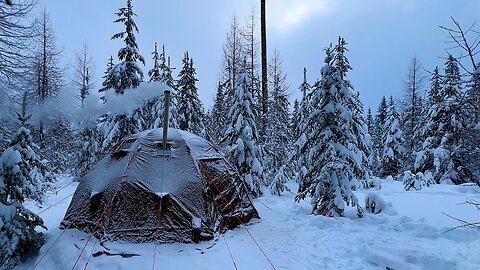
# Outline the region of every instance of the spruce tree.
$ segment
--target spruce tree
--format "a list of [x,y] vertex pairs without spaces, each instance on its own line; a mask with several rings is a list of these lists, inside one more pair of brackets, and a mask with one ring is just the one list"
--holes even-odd
[[321,80],[316,85],[311,94],[311,110],[304,124],[310,125],[312,130],[308,133],[302,146],[308,154],[308,166],[305,176],[299,184],[299,192],[295,200],[303,199],[307,196],[312,197],[313,213],[329,216],[343,216],[346,206],[351,205],[357,208],[357,215],[362,216],[364,211],[359,204],[357,198],[352,191],[352,187],[357,177],[356,172],[361,171],[363,166],[362,162],[358,159],[357,136],[354,132],[356,123],[352,119],[353,114],[352,107],[355,97],[351,84],[346,79],[347,73],[351,68],[344,54],[346,42],[341,37],[335,48],[330,47],[326,49],[325,65],[321,70]]
[[262,191],[261,187],[264,183],[263,162],[263,154],[261,149],[257,143],[259,136],[255,121],[257,113],[253,104],[253,97],[250,91],[248,75],[244,66],[241,71],[240,84],[235,91],[233,102],[228,114],[228,128],[222,141],[226,145],[228,154],[232,163],[236,166],[242,178],[246,183],[252,195],[256,197],[261,195]]
[[387,102],[385,96],[383,96],[379,105],[375,119],[375,125],[374,129],[372,133],[373,145],[373,150],[375,158],[373,161],[373,167],[376,174],[379,175],[379,170],[380,160],[382,159],[383,151],[383,144],[382,139],[384,135],[384,128],[387,116]]
[[[122,23],[125,27],[125,31],[115,34],[112,38],[113,40],[118,39],[124,39],[125,47],[119,50],[118,55],[120,62],[110,69],[108,74],[106,75],[105,82],[112,86],[117,94],[123,94],[126,89],[134,88],[138,87],[143,78],[143,72],[137,63],[139,62],[145,64],[144,58],[140,55],[134,32],[138,32],[138,28],[132,17],[137,16],[133,11],[132,0],[127,0],[127,6],[118,10],[120,11],[115,14],[119,17],[113,23]],[[104,87],[99,91],[101,92],[109,89]]]
[[3,269],[12,269],[21,259],[24,255],[33,250],[38,250],[45,241],[43,234],[37,232],[35,229],[38,226],[45,228],[43,221],[38,215],[25,208],[22,204],[27,197],[40,201],[42,189],[45,182],[52,180],[50,175],[42,173],[40,161],[34,150],[35,147],[31,141],[30,130],[26,128],[26,122],[30,117],[25,114],[25,103],[23,109],[23,113],[17,115],[22,125],[12,137],[10,147],[5,150],[1,156],[0,161],[0,247],[0,264]]
[[77,154],[76,160],[75,173],[77,177],[83,177],[97,162],[101,157],[101,143],[103,140],[102,135],[96,127],[87,127],[79,134],[80,138],[78,142],[78,146],[79,150]]
[[[109,60],[108,61],[106,71],[104,72],[104,76],[102,77],[104,80],[101,87],[98,92],[103,92],[109,89],[114,89],[115,87],[115,83],[118,81],[114,76],[118,74],[110,74],[110,72],[114,69],[115,65],[113,61],[113,56],[110,56]],[[100,98],[105,102],[106,100],[105,95]]]
[[[160,82],[170,87],[169,114],[169,127],[176,128],[178,127],[177,120],[178,118],[176,102],[176,97],[175,84],[170,66],[166,64],[166,58],[164,45],[160,54],[158,54],[157,45],[155,42],[155,48],[152,54],[154,63],[153,67],[149,72],[150,82]],[[165,98],[162,92],[160,96],[148,101],[142,108],[142,116],[145,126],[143,129],[159,128],[163,127]],[[167,89],[158,89],[161,91],[165,91]]]
[[152,52],[153,58],[152,56],[153,62],[153,68],[148,72],[149,78],[150,76],[149,82],[156,81],[160,81],[160,64],[159,62],[165,61],[164,56],[164,54],[161,55],[161,57],[158,53],[157,47],[157,43],[155,43],[154,47],[154,51]]
[[396,109],[393,97],[390,97],[390,100],[387,112],[387,116],[386,121],[384,127],[384,132],[382,140],[383,144],[382,158],[380,164],[380,176],[385,177],[390,175],[396,177],[401,171],[403,164],[402,164],[405,153],[404,146],[403,148],[404,143],[403,134],[400,128],[400,117]]
[[292,141],[295,142],[298,138],[298,134],[296,134],[297,128],[298,130],[300,115],[299,116],[300,110],[300,103],[296,98],[293,103],[293,109],[290,120],[290,129],[292,133]]
[[[310,99],[312,87],[310,85],[307,80],[307,71],[304,67],[304,79],[302,83],[299,88],[302,93],[302,99],[299,105],[298,116],[298,124],[294,132],[296,139],[294,146],[294,153],[291,158],[290,165],[295,173],[295,181],[299,183],[303,182],[310,167],[309,161],[307,143],[307,134],[309,134],[311,130],[312,126],[310,126],[307,120],[310,112]],[[316,83],[315,87],[318,85]]]
[[457,61],[454,57],[450,55],[445,64],[445,69],[444,84],[441,90],[438,101],[435,101],[436,97],[436,91],[431,90],[429,96],[431,104],[429,108],[422,134],[424,140],[421,151],[418,152],[415,164],[416,171],[424,172],[431,172],[434,178],[437,183],[459,184],[469,180],[472,176],[470,170],[465,166],[462,156],[466,149],[464,149],[461,135],[464,125],[464,106],[462,106],[461,93],[461,79]]
[[211,114],[210,123],[210,137],[214,142],[219,143],[223,137],[225,133],[226,129],[226,121],[228,112],[225,106],[225,102],[224,89],[225,85],[219,82],[217,87],[217,91],[215,97],[214,103]]
[[188,52],[186,52],[183,61],[183,67],[179,74],[179,79],[177,84],[178,94],[178,124],[180,129],[185,130],[204,137],[206,136],[206,132],[204,123],[205,115],[202,103],[199,99],[196,83],[197,79],[195,77],[196,71],[193,65],[193,59],[189,58]]

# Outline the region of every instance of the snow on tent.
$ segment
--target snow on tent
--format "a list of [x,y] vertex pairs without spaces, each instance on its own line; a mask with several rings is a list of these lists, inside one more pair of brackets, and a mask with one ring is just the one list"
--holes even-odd
[[236,171],[210,143],[202,138],[184,131],[173,129],[168,129],[167,150],[162,150],[162,129],[153,129],[131,136],[115,146],[113,151],[104,157],[81,181],[75,193],[61,225],[63,229],[77,228],[105,240],[124,240],[132,242],[195,242],[212,239],[216,234],[235,227],[254,218],[258,218],[258,214],[251,201],[246,187]]

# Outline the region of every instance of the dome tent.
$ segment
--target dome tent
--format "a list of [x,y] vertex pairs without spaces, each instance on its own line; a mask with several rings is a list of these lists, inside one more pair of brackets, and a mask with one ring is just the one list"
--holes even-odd
[[77,228],[89,233],[93,231],[96,237],[108,240],[124,240],[132,242],[195,242],[212,239],[217,232],[221,233],[248,221],[253,218],[258,218],[258,214],[251,201],[246,186],[236,171],[214,147],[205,139],[184,131],[173,129],[168,129],[167,150],[162,150],[162,129],[155,129],[142,132],[126,139],[114,147],[112,152],[107,155],[88,173],[84,177],[78,186],[61,224],[61,228]]

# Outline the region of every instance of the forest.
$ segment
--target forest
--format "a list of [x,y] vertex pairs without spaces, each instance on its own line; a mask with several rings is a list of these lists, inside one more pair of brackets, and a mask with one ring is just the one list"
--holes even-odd
[[[262,21],[253,11],[243,19],[233,16],[225,36],[221,56],[216,89],[198,89],[196,55],[186,50],[181,61],[172,61],[167,49],[177,45],[155,43],[140,52],[138,41],[143,25],[137,25],[136,1],[126,0],[122,7],[112,6],[117,32],[112,34],[110,43],[120,45],[121,49],[105,56],[103,76],[98,78],[89,45],[83,44],[67,67],[49,16],[54,10],[37,12],[35,0],[0,1],[0,269],[61,269],[88,266],[98,269],[111,262],[114,270],[143,265],[149,269],[152,259],[147,246],[122,245],[111,241],[115,248],[109,249],[109,234],[96,235],[97,228],[105,229],[103,214],[91,228],[76,232],[65,223],[84,181],[103,183],[105,177],[119,165],[105,166],[105,162],[128,161],[117,185],[121,187],[133,158],[147,163],[126,147],[136,140],[144,147],[141,135],[164,127],[165,118],[171,135],[178,130],[185,140],[200,137],[234,169],[227,173],[238,175],[235,198],[224,203],[240,207],[236,199],[251,202],[261,218],[246,219],[226,230],[214,228],[215,240],[200,243],[197,249],[207,254],[202,269],[226,269],[219,257],[232,265],[223,247],[224,241],[236,269],[317,269],[344,268],[352,263],[362,269],[475,269],[480,263],[472,258],[479,243],[480,171],[480,31],[475,22],[464,24],[452,16],[448,24],[437,28],[445,34],[447,47],[441,58],[444,64],[429,71],[415,55],[399,80],[403,92],[395,96],[381,96],[379,105],[373,109],[362,104],[362,91],[349,76],[356,64],[349,61],[349,40],[341,36],[317,46],[323,60],[320,70],[298,70],[304,81],[289,81],[280,49],[269,47],[267,59]],[[359,245],[365,237],[375,243],[376,233],[369,232],[369,227],[399,245],[384,243],[392,251],[387,255],[372,250],[349,261],[343,257],[336,262],[322,262],[304,254],[295,261],[293,252],[309,254],[323,251],[310,243],[314,240],[332,248],[325,251],[325,258],[335,256],[334,248],[348,252],[347,245]],[[201,258],[194,246],[162,245],[161,239],[156,239],[152,266],[173,268],[182,260],[181,269],[192,269]],[[219,189],[203,168],[207,161],[193,157],[205,190]],[[423,252],[411,261],[407,250],[409,238],[417,244],[417,234],[429,239],[415,247]],[[472,256],[462,262],[462,256],[434,255],[435,245],[446,248],[444,252],[460,249]],[[206,109],[198,91],[209,91],[214,103]],[[183,200],[174,210],[179,215],[192,211]],[[117,189],[110,199],[104,198],[104,213],[111,211]],[[228,244],[244,255],[237,265]],[[57,263],[48,257],[51,250],[64,259]],[[241,241],[241,235],[252,238],[255,248]],[[160,221],[164,192],[156,193],[160,199],[158,215]],[[88,246],[91,236],[100,239],[100,245]],[[336,243],[342,236],[352,241],[342,246]],[[222,201],[214,196],[210,199],[221,209]],[[129,159],[115,156],[122,151],[130,153]],[[178,257],[177,250],[185,250],[191,256]],[[160,175],[145,169],[138,175]],[[298,241],[285,238],[288,234],[301,236]],[[195,213],[188,225],[197,228]],[[322,240],[322,229],[333,232]],[[277,247],[290,254],[279,255]],[[158,261],[166,253],[169,261]],[[64,240],[65,231],[73,240]],[[62,247],[73,248],[70,252],[62,251]]]

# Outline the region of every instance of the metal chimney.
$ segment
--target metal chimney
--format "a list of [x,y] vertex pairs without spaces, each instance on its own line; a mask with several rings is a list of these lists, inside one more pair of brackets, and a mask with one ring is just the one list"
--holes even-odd
[[164,107],[164,117],[163,134],[162,150],[167,150],[167,137],[168,133],[169,113],[169,108],[170,94],[170,90],[165,90],[164,93],[165,106]]

